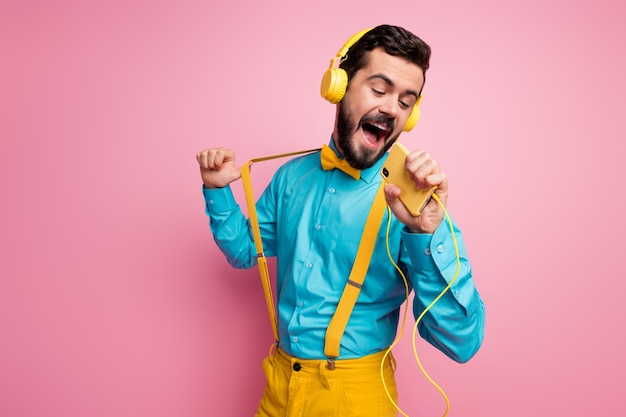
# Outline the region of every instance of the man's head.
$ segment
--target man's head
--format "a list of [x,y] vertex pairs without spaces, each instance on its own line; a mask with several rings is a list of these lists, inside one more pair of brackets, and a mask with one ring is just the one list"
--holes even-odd
[[355,44],[350,47],[345,58],[340,65],[348,74],[348,84],[346,92],[341,101],[337,106],[337,115],[333,135],[336,145],[352,166],[362,169],[372,166],[392,145],[402,131],[415,105],[420,98],[425,79],[425,73],[429,66],[430,47],[418,37],[404,29],[396,26],[381,25],[365,33]]

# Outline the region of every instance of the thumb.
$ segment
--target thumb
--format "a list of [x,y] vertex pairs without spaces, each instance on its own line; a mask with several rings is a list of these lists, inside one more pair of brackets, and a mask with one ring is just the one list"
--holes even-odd
[[401,188],[395,185],[391,184],[387,184],[384,189],[385,197],[387,203],[391,210],[395,213],[397,213],[404,207],[402,202],[400,201],[399,197],[401,193]]

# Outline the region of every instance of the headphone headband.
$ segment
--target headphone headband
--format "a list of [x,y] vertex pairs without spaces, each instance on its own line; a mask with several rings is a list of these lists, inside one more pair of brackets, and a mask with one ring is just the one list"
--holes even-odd
[[368,28],[357,33],[350,38],[346,42],[338,52],[336,57],[342,58],[346,56],[349,49],[350,48],[361,38],[368,32],[372,30],[374,28]]

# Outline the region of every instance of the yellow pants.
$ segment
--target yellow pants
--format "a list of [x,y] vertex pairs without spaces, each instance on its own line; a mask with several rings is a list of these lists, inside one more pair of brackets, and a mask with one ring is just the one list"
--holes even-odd
[[[264,360],[263,367],[267,380],[267,384],[255,417],[396,417],[397,413],[385,390],[381,377],[380,366],[385,352],[370,355],[359,359],[337,360],[334,371],[327,369],[327,360],[302,360],[289,356],[279,348]],[[383,368],[386,387],[393,399],[397,404],[397,393],[394,375],[395,361],[390,353],[386,359]]]

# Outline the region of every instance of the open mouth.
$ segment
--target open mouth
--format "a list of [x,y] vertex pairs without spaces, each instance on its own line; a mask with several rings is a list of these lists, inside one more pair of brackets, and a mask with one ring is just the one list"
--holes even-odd
[[363,136],[365,144],[373,148],[378,146],[380,142],[384,140],[388,135],[391,129],[389,128],[388,124],[384,123],[368,122],[364,122],[361,127],[362,127]]

